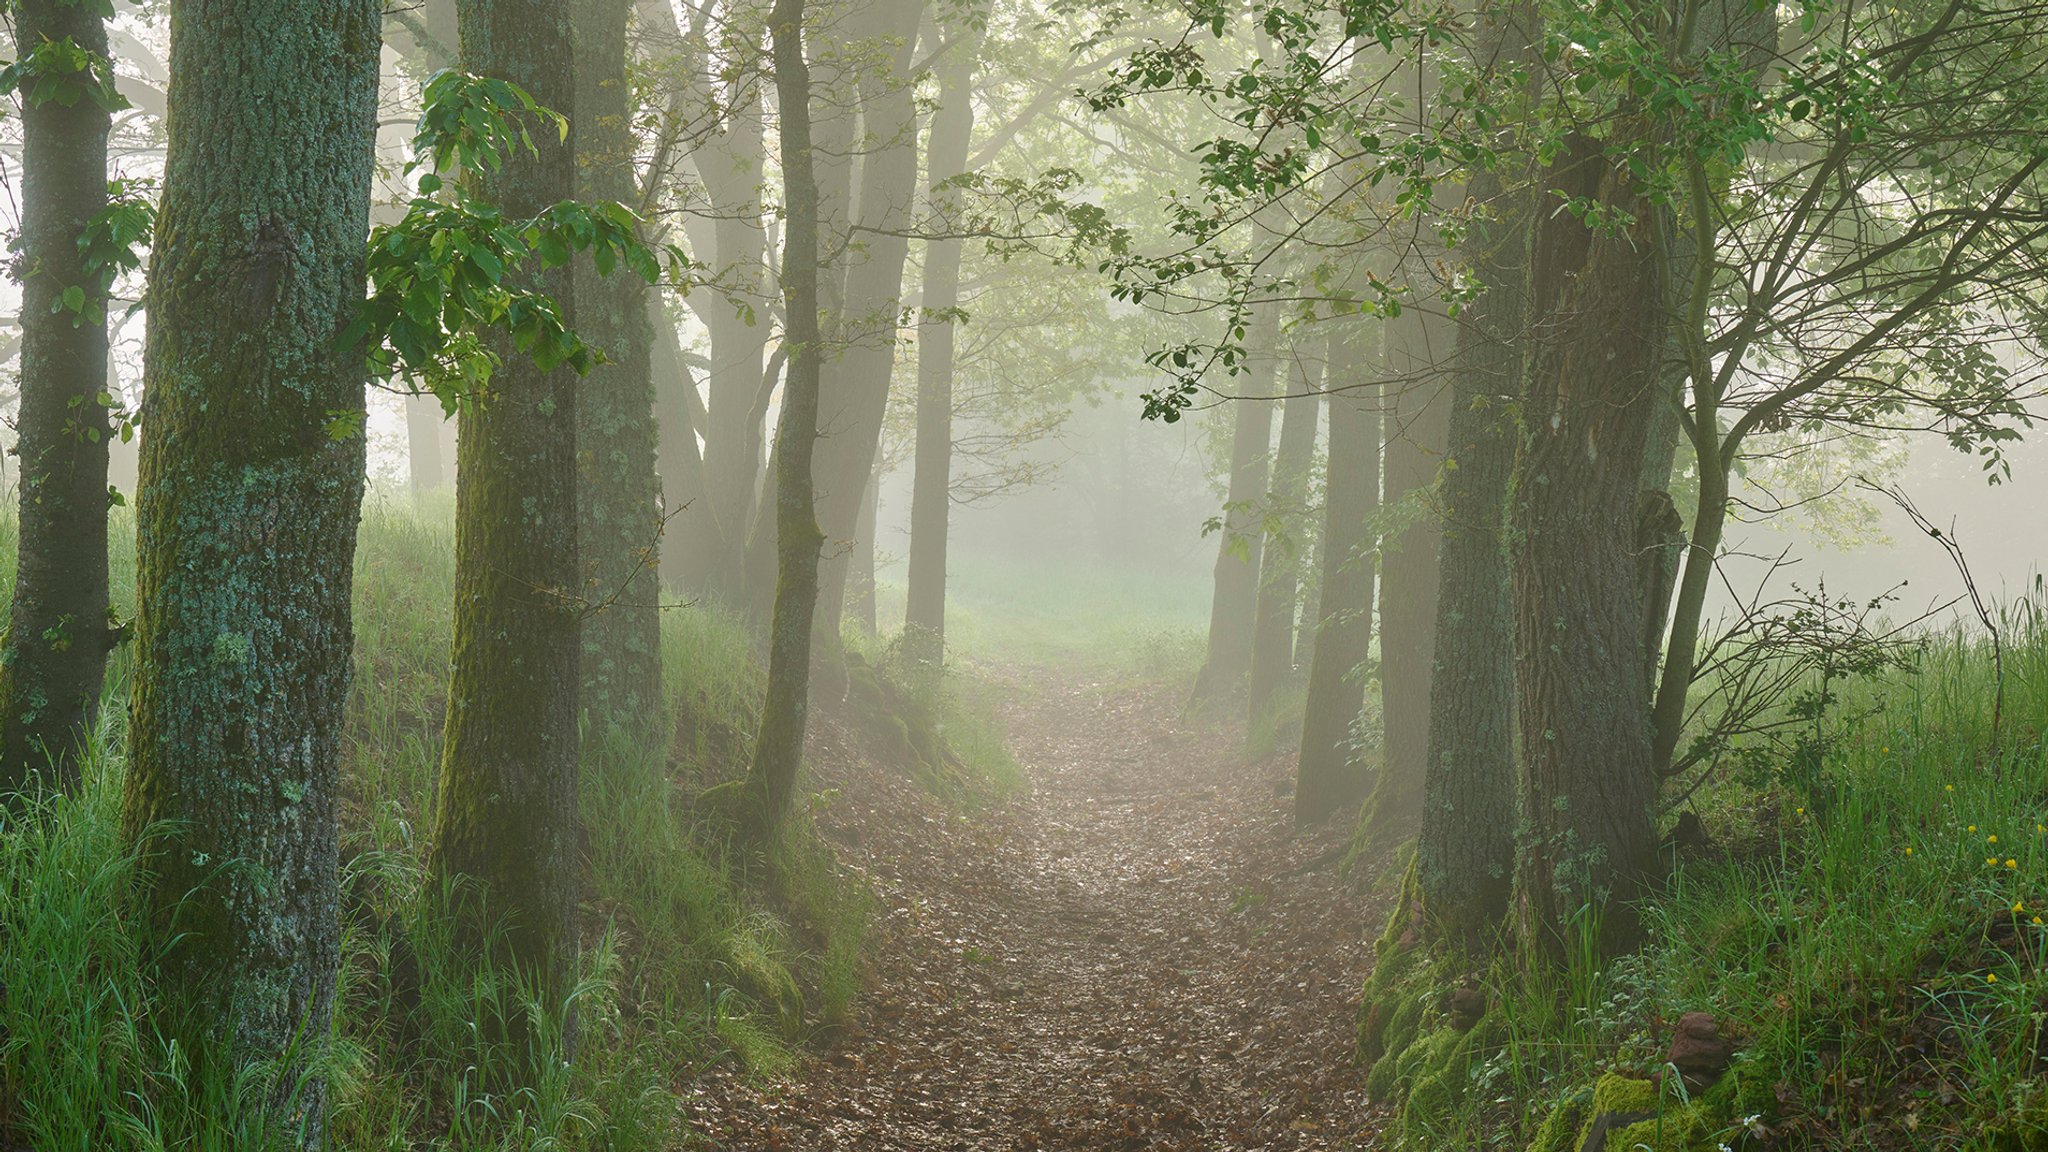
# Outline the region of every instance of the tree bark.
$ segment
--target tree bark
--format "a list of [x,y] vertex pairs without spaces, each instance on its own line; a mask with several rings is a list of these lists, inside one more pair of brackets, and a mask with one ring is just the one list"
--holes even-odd
[[365,472],[363,357],[335,341],[362,300],[378,82],[380,8],[367,0],[177,0],[173,10],[168,154],[152,264],[138,520],[138,608],[124,828],[149,862],[137,901],[158,944],[158,984],[168,995],[168,1031],[194,1059],[192,1083],[222,1082],[269,1062],[267,1090],[255,1099],[300,1147],[323,1144],[326,1095],[319,1055],[330,1033],[339,950],[337,784],[351,654],[351,571]]
[[[917,325],[918,383],[904,649],[912,664],[935,668],[944,662],[955,353],[954,313],[959,307],[963,243],[956,239],[926,241],[923,272],[923,304]],[[979,21],[967,20],[950,29],[949,36],[960,37],[939,69],[939,105],[931,117],[927,147],[927,164],[934,210],[944,211],[955,198],[940,185],[965,173],[974,125],[973,82],[982,43]]]
[[[1529,258],[1535,203],[1527,190],[1506,188],[1498,170],[1480,167],[1472,175],[1467,195],[1485,214],[1473,224],[1460,254],[1485,290],[1459,314],[1452,355],[1447,467],[1443,469],[1441,563],[1417,879],[1433,927],[1459,947],[1477,951],[1504,922],[1512,886],[1517,809],[1513,736],[1514,672],[1505,519],[1515,448],[1513,411],[1523,392],[1528,326]],[[1513,3],[1481,8],[1476,66],[1497,75],[1529,59],[1536,36],[1533,11]]]
[[1652,767],[1635,534],[1645,449],[1662,361],[1666,319],[1650,234],[1654,209],[1604,157],[1601,142],[1574,136],[1550,180],[1565,195],[1591,198],[1634,222],[1617,233],[1595,234],[1570,212],[1547,215],[1538,226],[1532,266],[1532,304],[1539,323],[1511,504],[1511,569],[1515,612],[1519,743],[1524,774],[1524,811],[1531,824],[1520,865],[1528,943],[1545,954],[1560,958],[1574,937],[1591,935],[1608,954],[1634,944],[1639,928],[1631,903],[1655,862],[1655,777]]
[[[662,531],[661,482],[656,470],[657,432],[646,282],[623,270],[602,277],[588,258],[576,261],[573,279],[578,334],[607,357],[582,380],[577,401],[578,537],[587,610],[582,622],[580,694],[589,736],[643,746],[660,723],[659,574]],[[627,24],[635,0],[576,0],[573,14],[578,64],[575,97],[577,195],[583,200],[630,202],[636,193],[632,94],[627,74]]]
[[1445,370],[1453,337],[1450,321],[1417,308],[1388,323],[1388,353],[1384,360],[1393,402],[1385,438],[1385,499],[1389,506],[1404,505],[1405,526],[1381,544],[1380,671],[1384,733],[1383,762],[1369,807],[1368,833],[1377,838],[1403,839],[1414,834],[1420,825],[1430,716],[1430,686],[1434,668],[1441,523],[1435,491],[1446,441],[1449,404]]
[[1373,525],[1379,506],[1380,395],[1366,383],[1360,333],[1331,336],[1325,386],[1328,395],[1329,423],[1318,618],[1305,702],[1295,801],[1296,823],[1315,824],[1342,810],[1356,807],[1366,795],[1367,778],[1351,734],[1363,705],[1364,690],[1356,675],[1369,656],[1375,578]]
[[[581,382],[566,366],[544,372],[500,338],[495,346],[501,361],[486,402],[462,409],[458,453],[454,635],[448,710],[432,855],[434,873],[476,883],[462,912],[462,932],[479,943],[492,928],[502,929],[500,961],[538,983],[549,1009],[561,1005],[576,963],[577,805],[580,568],[577,547],[577,411]],[[458,0],[461,56],[467,70],[517,83],[545,108],[572,110],[575,92],[569,0]],[[560,144],[551,126],[534,126],[538,155],[519,150],[483,182],[483,192],[510,218],[524,218],[575,193],[574,137]],[[533,274],[530,286],[554,298],[573,329],[579,322],[568,268]]]
[[895,363],[903,279],[918,169],[913,77],[908,75],[924,0],[871,0],[849,19],[853,36],[888,51],[888,68],[866,66],[858,76],[863,141],[857,211],[859,228],[849,240],[866,255],[847,268],[844,305],[839,318],[840,355],[828,372],[828,385],[821,391],[820,437],[815,451],[819,525],[828,542],[822,566],[815,655],[821,690],[833,697],[843,691],[844,674],[840,632],[858,536],[858,521],[879,443]]
[[819,191],[812,161],[810,70],[803,48],[804,0],[776,0],[770,19],[787,226],[781,278],[786,317],[787,377],[776,440],[776,540],[777,574],[771,626],[767,693],[750,775],[754,803],[752,832],[758,841],[774,836],[794,792],[807,726],[813,619],[818,600],[820,551],[823,545],[812,488],[813,444],[818,434],[820,369],[823,352],[820,330]]
[[[35,780],[69,791],[78,781],[81,750],[91,734],[114,635],[108,593],[109,376],[105,292],[86,268],[78,243],[85,228],[107,205],[107,143],[111,114],[88,96],[72,103],[23,101],[23,180],[17,269],[21,287],[20,409],[16,427],[20,496],[14,593],[0,655],[0,796],[17,792]],[[21,0],[14,18],[18,57],[24,59],[42,41],[69,42],[102,61],[110,50],[104,20],[97,4],[45,0]],[[61,298],[72,288],[84,292],[79,310],[65,308]]]
[[1191,704],[1227,699],[1244,687],[1251,660],[1262,539],[1256,505],[1268,486],[1273,410],[1271,400],[1277,363],[1273,355],[1278,315],[1268,307],[1255,318],[1248,336],[1246,360],[1238,376],[1238,393],[1230,408],[1233,419],[1231,458],[1214,577],[1205,662],[1197,678]]
[[1306,521],[1303,510],[1313,452],[1320,396],[1317,390],[1320,373],[1297,353],[1288,357],[1288,385],[1270,487],[1264,503],[1266,527],[1255,613],[1253,645],[1248,678],[1248,723],[1256,723],[1267,709],[1273,693],[1293,671],[1295,611],[1301,584],[1302,546]]

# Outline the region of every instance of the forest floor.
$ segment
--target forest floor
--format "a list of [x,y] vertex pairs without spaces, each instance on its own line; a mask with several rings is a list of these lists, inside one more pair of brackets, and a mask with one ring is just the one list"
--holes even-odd
[[828,725],[813,750],[814,789],[838,789],[817,816],[819,827],[875,890],[877,933],[868,988],[850,1025],[820,1038],[790,1081],[764,1084],[732,1071],[703,1078],[690,1088],[689,1112],[700,1146],[716,1149],[977,1152],[984,1150],[1303,1150],[1357,1147],[1378,1126],[1353,1059],[1358,1000],[1386,903],[1340,874],[1348,825],[1297,835],[1290,820],[1291,757],[1246,763],[1237,731],[1182,719],[1179,697],[1161,688],[1118,688],[1015,671],[998,674],[1009,741],[1029,780],[1029,791],[977,813],[950,812],[896,771],[862,763]]

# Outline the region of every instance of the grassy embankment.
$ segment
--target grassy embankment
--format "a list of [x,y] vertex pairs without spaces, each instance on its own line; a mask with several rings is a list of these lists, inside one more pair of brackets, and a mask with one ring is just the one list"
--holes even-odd
[[[1580,961],[1548,974],[1507,955],[1476,972],[1400,947],[1401,923],[1391,924],[1367,999],[1382,1009],[1364,1037],[1375,1095],[1400,1102],[1402,1118],[1387,1143],[1409,1148],[1619,1152],[1769,1148],[2048,1150],[2048,611],[2042,604],[2020,604],[2007,613],[2003,722],[1993,735],[1995,682],[1988,644],[1959,632],[1931,636],[1914,669],[1843,685],[1813,732],[1811,771],[1783,761],[1720,776],[1693,803],[1712,839],[1704,847],[1679,853],[1664,888],[1644,909],[1650,940],[1640,952],[1603,967]],[[1663,1066],[1674,1020],[1692,1011],[1711,1013],[1737,1049],[1728,1072],[1710,1087],[1689,1090]],[[1468,1032],[1450,1026],[1449,991],[1463,983],[1482,991],[1487,1011]],[[1617,1113],[1601,1146],[1586,1144],[1603,1113]]]
[[[701,1065],[727,1059],[768,1075],[787,1068],[807,1028],[844,1019],[857,989],[866,900],[798,814],[795,832],[766,860],[729,851],[724,830],[703,825],[686,800],[693,790],[741,772],[763,678],[749,637],[736,620],[705,607],[665,612],[663,643],[672,742],[667,749],[592,751],[585,772],[585,966],[575,997],[581,1040],[574,1065],[555,1064],[537,1086],[507,1092],[496,1069],[511,1058],[480,1024],[507,1009],[559,1022],[564,1006],[532,1003],[502,972],[455,951],[425,866],[442,727],[451,612],[452,546],[446,513],[419,515],[397,501],[374,501],[365,518],[357,560],[356,666],[346,739],[342,811],[344,940],[342,986],[331,1058],[332,1146],[343,1149],[671,1148],[681,1119],[675,1090]],[[189,1083],[189,1062],[152,1029],[145,948],[122,908],[135,869],[118,838],[126,665],[117,655],[94,754],[80,795],[34,806],[0,834],[0,1131],[27,1148],[260,1148],[262,1135],[223,1128],[224,1098],[246,1087]],[[124,611],[132,594],[132,533],[117,530],[115,584]],[[12,573],[11,531],[0,551],[0,572]]]

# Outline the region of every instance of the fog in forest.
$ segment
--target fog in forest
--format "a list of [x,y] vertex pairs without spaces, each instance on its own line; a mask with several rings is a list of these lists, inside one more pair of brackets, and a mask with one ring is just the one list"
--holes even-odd
[[1265,1152],[2043,1152],[2048,1132],[2048,0],[6,0],[0,65],[0,929],[0,1152]]

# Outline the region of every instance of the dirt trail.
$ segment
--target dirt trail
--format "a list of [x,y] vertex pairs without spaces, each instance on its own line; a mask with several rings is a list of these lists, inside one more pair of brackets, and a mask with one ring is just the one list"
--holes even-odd
[[874,976],[855,1025],[828,1045],[791,1086],[757,1091],[726,1079],[703,1085],[696,1110],[714,1148],[830,1150],[1192,1150],[1357,1148],[1376,1125],[1351,1062],[1358,995],[1382,907],[1338,876],[1342,830],[1296,836],[1289,823],[1286,761],[1243,764],[1236,734],[1181,723],[1173,697],[1018,676],[1005,716],[1012,745],[1030,777],[1030,794],[973,818],[947,814],[889,772],[853,771],[819,823],[875,888],[880,935]]

